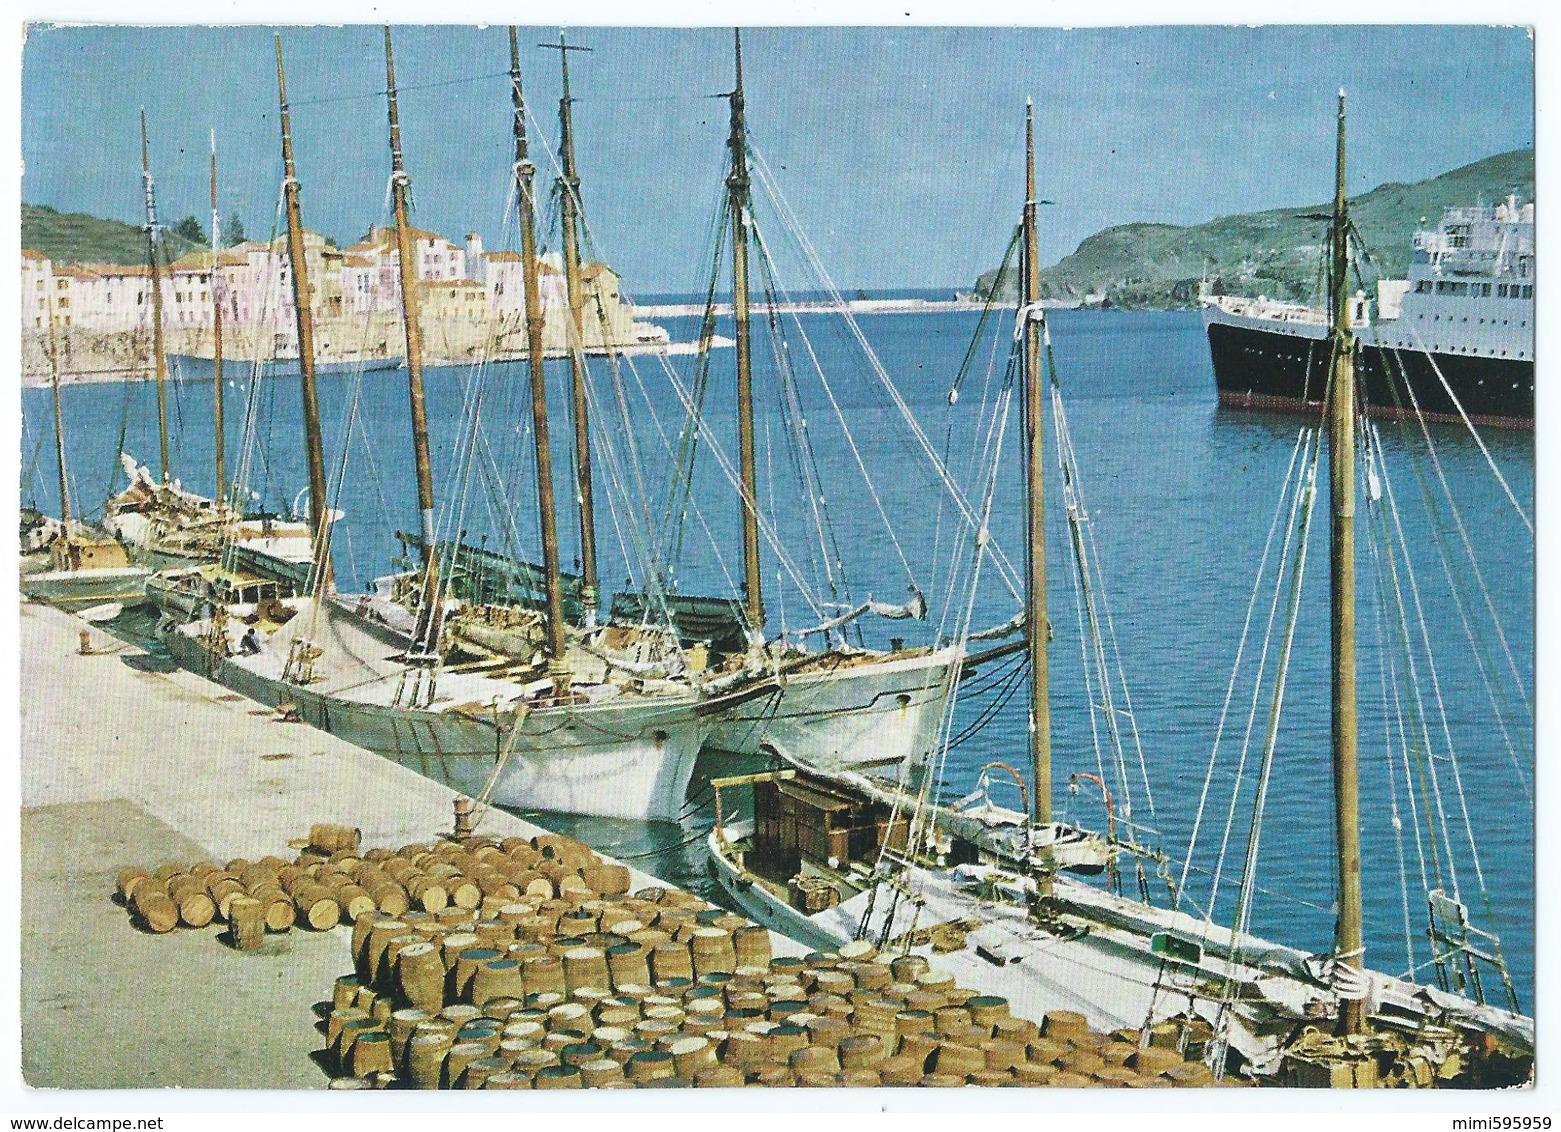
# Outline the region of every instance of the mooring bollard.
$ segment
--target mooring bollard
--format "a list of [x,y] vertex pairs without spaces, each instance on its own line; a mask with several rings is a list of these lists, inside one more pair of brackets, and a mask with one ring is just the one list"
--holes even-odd
[[87,656],[92,654],[92,649],[90,631],[84,629],[79,631],[79,655]]
[[468,837],[473,834],[472,814],[473,808],[473,802],[465,797],[457,797],[454,801],[454,837],[458,839]]

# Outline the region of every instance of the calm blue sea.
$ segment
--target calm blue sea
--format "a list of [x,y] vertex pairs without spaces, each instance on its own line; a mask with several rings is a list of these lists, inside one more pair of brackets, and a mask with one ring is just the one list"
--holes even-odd
[[[1435,464],[1418,429],[1384,424],[1382,437],[1415,579],[1400,571],[1411,635],[1431,642],[1436,674],[1416,658],[1429,744],[1437,787],[1406,789],[1391,697],[1385,701],[1379,631],[1394,639],[1398,614],[1380,604],[1365,512],[1359,533],[1362,802],[1368,962],[1395,973],[1428,959],[1423,872],[1460,892],[1476,925],[1498,931],[1526,1009],[1533,987],[1533,541],[1471,440],[1456,428],[1434,427]],[[1053,311],[1050,320],[1083,486],[1154,801],[1133,781],[1133,816],[1173,858],[1185,855],[1257,568],[1301,419],[1220,408],[1197,314]],[[945,611],[954,520],[925,459],[844,329],[823,316],[805,316],[780,355],[764,327],[757,347],[761,502],[774,516],[790,565],[766,551],[767,602],[773,626],[814,623],[791,571],[817,596],[900,601],[915,583],[933,606],[929,621],[867,624],[868,640],[930,643]],[[1332,815],[1329,791],[1327,495],[1320,501],[1259,850],[1254,927],[1289,944],[1326,951],[1332,936]],[[426,375],[444,530],[534,557],[535,524],[524,369],[433,369]],[[329,466],[346,472],[336,564],[341,585],[361,584],[387,568],[396,530],[414,526],[404,373],[323,376],[321,391]],[[617,370],[593,360],[603,586],[641,576],[647,520],[660,525],[682,408],[662,361],[643,357]],[[973,311],[864,317],[860,325],[930,439],[968,490],[976,483],[982,393],[1001,384],[1012,314],[971,360],[957,406],[947,396],[979,318]],[[1049,545],[1056,809],[1089,824],[1104,822],[1097,791],[1069,792],[1070,773],[1098,771],[1064,530],[1054,522]],[[253,380],[230,369],[228,462],[263,508],[293,510],[305,483],[295,377]],[[157,451],[151,386],[92,385],[63,392],[73,492],[95,506],[117,485],[117,444],[151,463]],[[730,593],[741,563],[736,496],[705,448],[700,450],[679,578],[684,592]],[[708,790],[696,779],[688,818],[681,825],[545,819],[673,881],[707,891],[698,834],[709,824]],[[993,669],[960,704],[954,730],[989,721],[950,752],[944,779],[954,797],[969,790],[984,762],[1025,763],[1025,688]],[[1206,809],[1188,894],[1204,908],[1220,842],[1227,839],[1225,878],[1238,876],[1250,829],[1256,741],[1226,839],[1236,756],[1252,704],[1250,692],[1236,695]],[[212,489],[209,367],[189,366],[169,393],[177,477],[203,493]],[[23,498],[57,508],[47,390],[24,390]],[[1022,503],[1014,417],[994,505],[991,532],[1017,563]],[[1491,432],[1484,439],[1524,510],[1532,515],[1533,434]],[[731,351],[717,351],[708,381],[706,414],[718,443],[733,453]],[[561,501],[568,499],[566,369],[550,363]],[[989,568],[976,602],[976,626],[1005,621],[1017,608]],[[1440,483],[1445,476],[1475,552],[1490,602],[1476,584]],[[780,359],[790,358],[797,412],[786,412]],[[832,376],[828,395],[808,367],[809,348]],[[1058,476],[1049,468],[1048,514],[1061,514]],[[561,521],[566,560],[574,555],[576,524]],[[674,339],[691,338],[695,320],[669,320]],[[1216,909],[1227,920],[1235,888],[1226,885]],[[1492,698],[1506,711],[1507,735],[1493,722]],[[670,359],[686,384],[695,359]],[[830,519],[820,538],[815,509]]]

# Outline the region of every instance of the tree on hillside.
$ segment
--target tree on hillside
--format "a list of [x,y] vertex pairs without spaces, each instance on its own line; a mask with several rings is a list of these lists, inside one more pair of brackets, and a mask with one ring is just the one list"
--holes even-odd
[[226,246],[230,247],[246,241],[247,237],[239,214],[236,210],[228,219],[222,231]]
[[191,214],[177,222],[171,229],[172,234],[192,243],[197,244],[203,244],[207,242],[205,233],[198,219]]

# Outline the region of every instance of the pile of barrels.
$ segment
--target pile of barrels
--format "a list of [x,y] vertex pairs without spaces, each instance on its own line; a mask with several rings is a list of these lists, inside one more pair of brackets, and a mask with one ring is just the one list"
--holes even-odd
[[[291,861],[270,854],[252,862],[241,857],[221,865],[210,861],[187,865],[166,863],[151,871],[129,866],[117,874],[116,895],[142,927],[160,935],[177,927],[204,928],[215,921],[227,923],[227,942],[241,951],[261,948],[266,932],[288,932],[295,924],[321,932],[381,907],[375,896],[356,881],[362,862],[355,853],[362,837],[357,828],[319,823],[312,827],[306,846]],[[396,896],[385,891],[386,905],[407,908],[405,891]]]
[[570,839],[549,835],[496,841],[472,837],[331,861],[367,892],[398,886],[407,899],[357,914],[352,931],[353,972],[337,979],[323,1027],[333,1088],[575,1089],[648,1087],[1025,1085],[1162,1087],[1214,1083],[1206,1067],[1131,1031],[1092,1033],[1082,1015],[1055,1010],[1037,1022],[1014,1016],[1006,1000],[962,988],[918,955],[881,956],[866,942],[804,957],[772,957],[769,931],[677,889],[647,888],[630,893],[630,874]]

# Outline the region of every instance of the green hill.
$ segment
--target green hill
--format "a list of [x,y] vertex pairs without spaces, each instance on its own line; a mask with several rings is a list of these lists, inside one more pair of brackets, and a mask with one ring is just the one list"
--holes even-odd
[[[50,207],[21,204],[21,247],[43,253],[56,263],[88,263],[139,264],[146,262],[146,238],[142,228],[119,221],[102,219],[80,213],[62,213]],[[164,241],[168,256],[172,259],[200,246],[165,230]]]
[[[1301,214],[1330,211],[1331,202],[1223,217],[1195,226],[1143,223],[1114,226],[1085,239],[1073,253],[1041,272],[1042,298],[1084,301],[1085,295],[1105,295],[1112,306],[1132,308],[1170,308],[1196,305],[1199,283],[1206,277],[1216,292],[1261,295],[1304,302],[1316,295],[1327,222],[1301,219]],[[1494,156],[1414,184],[1386,183],[1352,200],[1352,217],[1368,249],[1378,258],[1382,275],[1401,278],[1407,267],[1413,233],[1423,220],[1435,225],[1445,207],[1496,201],[1515,191],[1524,202],[1534,200],[1534,150],[1522,149]],[[994,269],[977,280],[976,293],[986,296],[997,274]],[[1011,301],[1015,290],[1007,279],[999,297]]]

